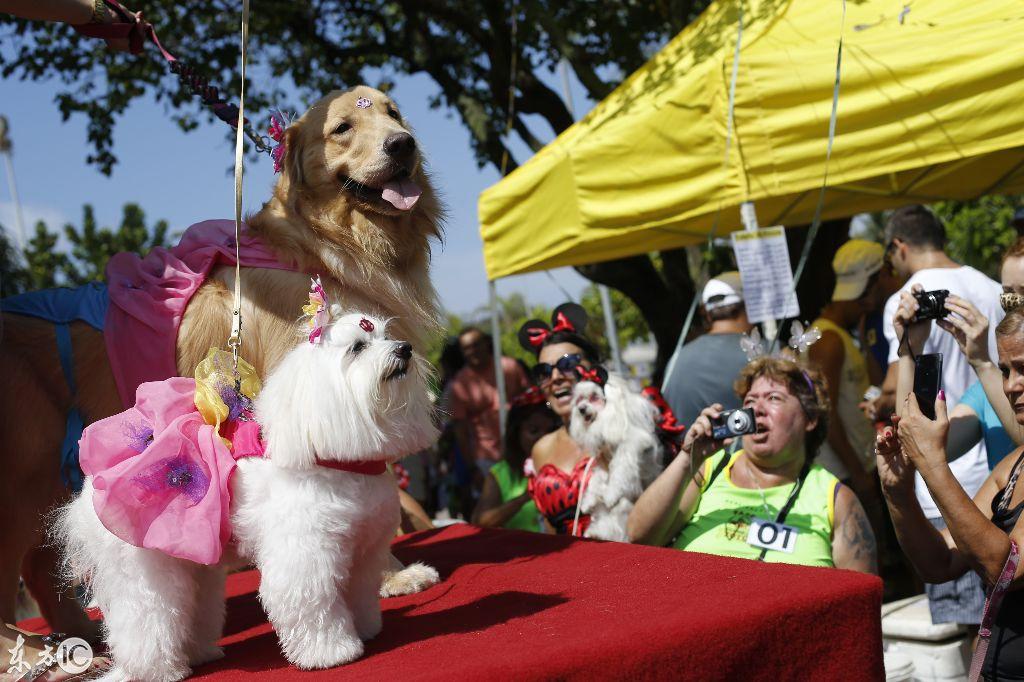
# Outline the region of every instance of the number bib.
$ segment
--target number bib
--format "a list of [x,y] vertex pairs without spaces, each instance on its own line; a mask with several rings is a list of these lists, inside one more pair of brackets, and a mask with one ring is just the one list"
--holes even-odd
[[799,531],[795,527],[756,517],[750,519],[750,526],[747,543],[758,548],[793,553]]

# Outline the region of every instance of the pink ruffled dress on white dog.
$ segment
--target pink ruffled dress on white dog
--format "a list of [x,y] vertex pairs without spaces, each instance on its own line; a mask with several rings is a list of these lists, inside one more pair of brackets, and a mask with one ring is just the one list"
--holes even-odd
[[176,377],[164,381],[143,383],[137,390],[135,406],[87,427],[81,440],[81,464],[85,473],[92,477],[94,510],[102,523],[112,534],[133,545],[157,550],[205,565],[217,564],[231,535],[229,480],[239,458],[264,455],[257,423],[245,420],[237,403],[247,399],[228,396],[234,391],[213,388],[213,401],[223,398],[219,417],[205,418],[196,403],[209,405],[194,379]]

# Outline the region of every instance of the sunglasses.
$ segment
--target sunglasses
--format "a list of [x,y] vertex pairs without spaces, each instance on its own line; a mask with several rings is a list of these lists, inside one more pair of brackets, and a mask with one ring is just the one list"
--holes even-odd
[[549,363],[537,363],[532,369],[533,378],[538,383],[550,379],[553,371],[556,367],[563,376],[574,376],[574,371],[576,367],[580,365],[583,359],[582,354],[566,354],[557,360],[553,365]]

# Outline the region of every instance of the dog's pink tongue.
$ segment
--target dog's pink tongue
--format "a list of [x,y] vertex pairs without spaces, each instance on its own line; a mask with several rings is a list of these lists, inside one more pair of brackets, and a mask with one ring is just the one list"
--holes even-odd
[[383,185],[381,197],[398,209],[405,211],[410,210],[416,203],[422,193],[421,189],[413,180],[406,178],[396,180],[392,180]]

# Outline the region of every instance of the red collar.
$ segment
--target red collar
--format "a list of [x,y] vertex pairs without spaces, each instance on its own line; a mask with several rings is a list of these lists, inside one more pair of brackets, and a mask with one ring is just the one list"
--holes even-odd
[[382,475],[386,470],[386,461],[368,461],[342,462],[317,458],[316,461],[317,465],[331,469],[367,475]]

